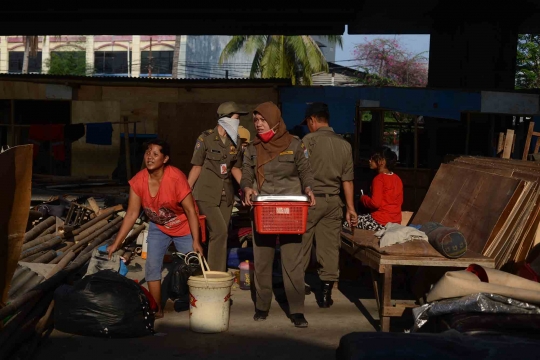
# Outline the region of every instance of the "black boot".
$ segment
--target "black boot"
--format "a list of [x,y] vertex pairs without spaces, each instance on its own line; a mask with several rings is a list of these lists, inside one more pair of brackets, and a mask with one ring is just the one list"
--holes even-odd
[[256,309],[254,317],[253,317],[255,321],[262,321],[266,320],[267,317],[269,312],[267,311],[263,311]]
[[289,318],[294,325],[295,327],[302,328],[306,328],[308,327],[308,323],[303,314],[299,313],[295,313],[297,314],[291,314]]
[[311,289],[310,284],[309,286],[306,282],[305,284],[305,294],[306,296],[311,294]]
[[332,306],[333,304],[332,295],[332,291],[334,283],[335,282],[323,282],[322,291],[322,296],[319,302],[318,303],[319,307],[324,308],[328,308]]

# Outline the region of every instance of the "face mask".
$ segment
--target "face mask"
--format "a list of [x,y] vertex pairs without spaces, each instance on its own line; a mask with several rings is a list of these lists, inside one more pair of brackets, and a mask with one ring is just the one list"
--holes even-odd
[[222,126],[225,130],[235,145],[237,145],[238,131],[238,127],[240,123],[240,120],[227,117],[223,117],[218,120],[218,124]]
[[263,133],[257,134],[257,135],[263,142],[268,143],[273,137],[276,133],[273,129],[271,129]]

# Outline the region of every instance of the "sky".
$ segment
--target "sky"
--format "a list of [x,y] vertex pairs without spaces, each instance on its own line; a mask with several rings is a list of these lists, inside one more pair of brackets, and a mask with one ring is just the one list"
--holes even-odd
[[347,28],[343,37],[343,49],[337,48],[336,51],[336,62],[344,66],[349,66],[353,64],[353,62],[342,61],[345,60],[349,60],[354,58],[352,53],[356,44],[365,43],[365,39],[372,40],[375,38],[392,38],[396,37],[402,40],[403,45],[412,53],[416,54],[427,51],[426,58],[429,54],[429,43],[430,35],[351,35],[347,34]]

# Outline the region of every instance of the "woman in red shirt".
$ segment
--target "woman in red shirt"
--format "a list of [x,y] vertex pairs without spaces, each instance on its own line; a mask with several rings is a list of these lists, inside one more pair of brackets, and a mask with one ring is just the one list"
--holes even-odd
[[145,270],[145,279],[148,283],[149,291],[158,305],[158,309],[155,315],[156,319],[163,317],[163,311],[161,307],[161,277],[163,258],[169,245],[174,241],[177,251],[184,253],[192,251],[203,253],[200,239],[198,211],[191,193],[191,189],[184,173],[178,169],[168,164],[170,151],[169,145],[165,141],[157,139],[149,142],[144,156],[146,167],[138,173],[129,181],[130,189],[128,208],[120,229],[113,244],[108,247],[109,257],[115,252],[126,237],[138,218],[141,205],[150,221],[148,236],[148,246]]
[[359,216],[357,228],[376,231],[383,229],[388,222],[400,224],[402,219],[401,208],[403,201],[403,185],[401,180],[398,175],[394,174],[393,170],[397,162],[397,154],[387,147],[383,147],[373,154],[369,161],[370,169],[377,170],[378,174],[373,180],[371,188],[371,197],[363,194],[360,201],[371,213]]

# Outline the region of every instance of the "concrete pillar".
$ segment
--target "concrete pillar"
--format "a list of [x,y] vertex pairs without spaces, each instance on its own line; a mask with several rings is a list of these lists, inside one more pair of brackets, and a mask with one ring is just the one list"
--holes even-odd
[[179,79],[186,78],[187,74],[187,63],[186,65],[187,57],[187,46],[188,36],[186,35],[181,35],[181,39],[179,55],[178,68],[178,77]]
[[132,57],[131,76],[134,77],[138,77],[140,76],[141,64],[141,36],[139,35],[133,35],[132,40]]
[[94,71],[95,62],[94,45],[94,36],[92,35],[86,35],[86,60],[87,76],[92,76]]
[[464,89],[476,89],[513,90],[515,86],[515,77],[518,31],[509,19],[495,19],[488,22],[481,19],[458,19],[452,18],[445,21],[441,19],[436,24],[430,38],[430,53],[428,87]]
[[49,37],[48,35],[44,37],[42,47],[42,73],[46,75],[49,71],[50,67],[49,68],[50,62],[50,35]]
[[1,36],[0,39],[0,73],[7,73],[9,69],[9,63],[8,42],[8,37],[6,36]]

